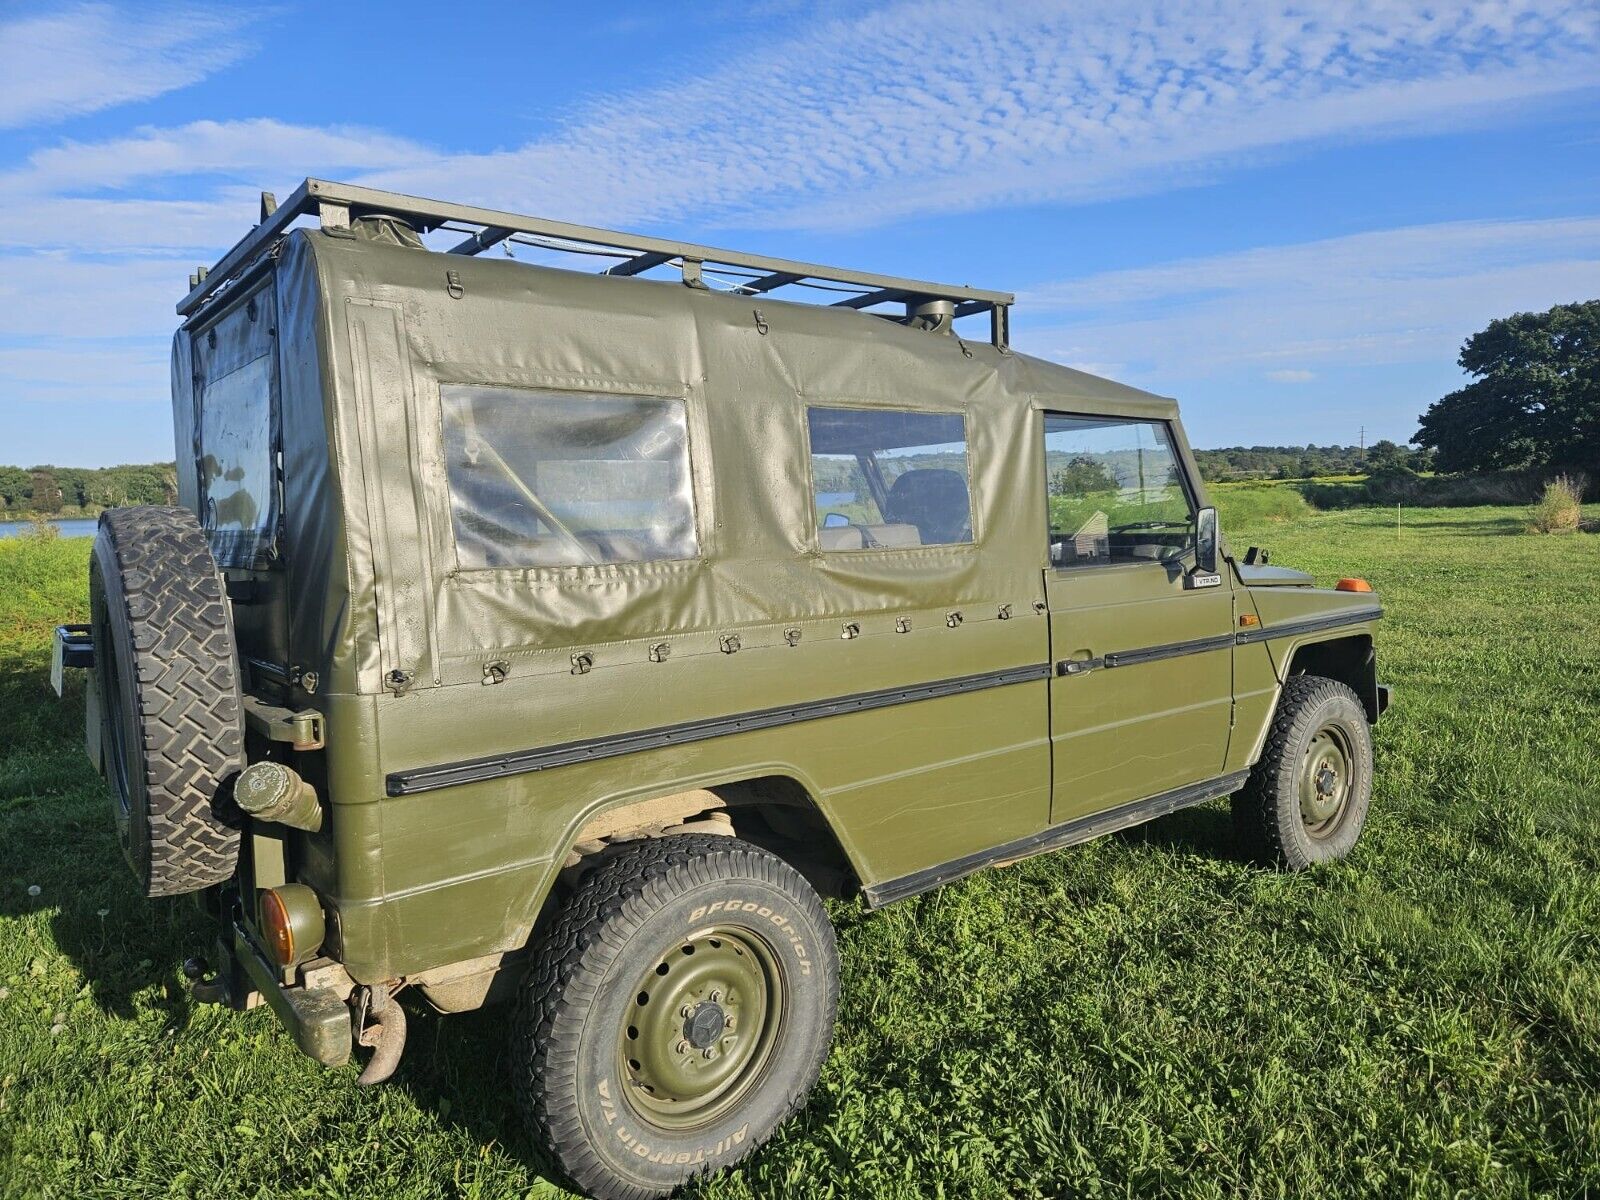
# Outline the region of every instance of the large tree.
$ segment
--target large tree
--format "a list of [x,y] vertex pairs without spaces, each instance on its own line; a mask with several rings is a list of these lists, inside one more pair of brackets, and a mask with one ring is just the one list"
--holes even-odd
[[1435,402],[1421,418],[1415,444],[1436,451],[1436,467],[1444,472],[1531,468],[1600,471],[1600,300],[1556,306],[1542,313],[1521,313],[1496,321],[1466,340],[1458,361],[1475,381]]

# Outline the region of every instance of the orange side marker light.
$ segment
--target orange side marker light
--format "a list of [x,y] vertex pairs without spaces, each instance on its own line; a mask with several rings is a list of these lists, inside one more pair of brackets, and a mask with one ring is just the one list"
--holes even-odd
[[1239,626],[1243,628],[1248,628],[1255,627],[1260,625],[1260,618],[1254,614],[1241,614],[1238,619]]
[[1373,591],[1371,585],[1364,579],[1352,577],[1347,577],[1339,580],[1335,586],[1335,590],[1348,592],[1369,593]]

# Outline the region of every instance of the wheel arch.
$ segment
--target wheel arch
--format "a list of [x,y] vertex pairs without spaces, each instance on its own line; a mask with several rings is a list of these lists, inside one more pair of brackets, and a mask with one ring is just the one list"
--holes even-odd
[[550,868],[519,910],[509,917],[504,948],[481,958],[437,965],[411,978],[435,1007],[446,1012],[467,1011],[508,997],[523,962],[564,900],[587,872],[604,861],[611,847],[678,834],[728,834],[768,850],[796,869],[819,894],[843,897],[854,894],[862,877],[854,851],[819,798],[821,790],[801,771],[788,764],[753,764],[707,777],[672,780],[607,795],[583,807],[568,826]]
[[1374,642],[1371,633],[1358,633],[1324,640],[1304,640],[1297,642],[1283,658],[1284,666],[1280,683],[1296,675],[1314,675],[1333,679],[1350,687],[1361,701],[1369,723],[1376,725],[1382,710],[1377,679]]
[[823,894],[848,895],[860,877],[856,856],[818,797],[821,791],[800,771],[786,764],[759,764],[685,784],[678,781],[613,795],[587,807],[569,828],[560,856],[563,872],[582,868],[584,860],[603,853],[608,845],[687,832],[726,832],[769,850],[801,872]]

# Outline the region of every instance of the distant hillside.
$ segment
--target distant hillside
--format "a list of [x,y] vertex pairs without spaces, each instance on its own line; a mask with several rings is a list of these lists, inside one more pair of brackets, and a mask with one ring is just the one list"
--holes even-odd
[[1365,449],[1358,446],[1240,446],[1194,451],[1203,478],[1210,482],[1281,478],[1306,479],[1330,476],[1363,474],[1376,467],[1402,464],[1415,471],[1430,470],[1429,456],[1381,439]]
[[[0,466],[0,514],[8,518],[93,514],[109,506],[175,503],[176,481],[173,462],[100,468],[59,467],[50,465],[27,467]],[[1195,451],[1202,475],[1210,482],[1280,478],[1304,479],[1361,473],[1376,462],[1417,460],[1417,455],[1385,441],[1363,450],[1355,446],[1241,446]],[[1410,461],[1413,469],[1425,469],[1425,462]]]
[[45,465],[23,468],[0,465],[0,517],[66,516],[92,514],[108,507],[145,504],[173,504],[176,499],[176,476],[173,462],[143,465],[124,465],[102,468],[80,468]]

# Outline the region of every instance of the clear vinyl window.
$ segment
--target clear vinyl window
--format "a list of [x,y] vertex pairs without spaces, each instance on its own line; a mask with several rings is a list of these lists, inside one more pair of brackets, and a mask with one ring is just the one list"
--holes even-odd
[[968,543],[973,540],[965,424],[962,414],[812,407],[807,409],[813,493],[820,545],[823,552]]
[[255,568],[270,554],[276,522],[276,490],[272,433],[273,359],[265,354],[206,384],[200,394],[200,455],[199,468],[203,518],[217,561],[224,567]]
[[1180,557],[1194,547],[1193,509],[1169,429],[1160,421],[1047,414],[1045,418],[1045,454],[1051,564],[1059,568],[1159,561]]
[[682,399],[463,385],[441,386],[444,445],[457,553],[462,568],[555,567],[695,558],[699,553],[695,525],[685,405]]

